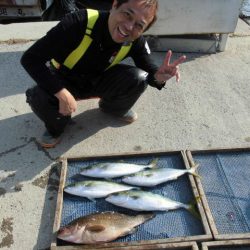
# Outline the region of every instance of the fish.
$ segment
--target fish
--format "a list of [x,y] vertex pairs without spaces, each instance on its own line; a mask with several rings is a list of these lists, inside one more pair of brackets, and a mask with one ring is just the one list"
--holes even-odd
[[114,205],[126,208],[137,211],[166,211],[178,209],[182,208],[187,210],[194,214],[195,215],[197,215],[197,212],[196,212],[193,204],[186,204],[172,200],[161,195],[155,194],[151,192],[138,190],[138,191],[131,190],[129,191],[124,191],[109,195],[105,200],[110,203]]
[[136,164],[119,162],[115,163],[108,163],[110,162],[104,163],[100,163],[86,167],[79,173],[82,175],[90,177],[101,178],[110,179],[119,177],[136,173],[137,172],[141,171],[148,168],[152,168],[156,167],[156,166],[158,159],[154,159],[147,165],[140,165]]
[[139,172],[132,175],[127,176],[122,179],[123,182],[127,184],[139,186],[150,187],[155,186],[168,181],[175,180],[179,177],[185,174],[191,174],[198,177],[200,176],[195,172],[198,166],[199,165],[195,165],[195,166],[189,169],[184,170],[176,169],[164,168],[152,169]]
[[126,235],[134,233],[137,229],[136,227],[142,224],[151,219],[155,216],[153,213],[139,214],[135,216],[131,216],[124,214],[116,212],[111,212],[107,212],[95,213],[78,218],[74,220],[70,223],[64,227],[59,230],[57,234],[57,238],[69,242],[79,244],[99,244],[109,242]]
[[129,190],[134,189],[138,189],[138,187],[135,187],[127,185],[109,181],[103,181],[87,180],[85,181],[77,182],[66,186],[64,189],[65,192],[70,194],[87,198],[90,200],[94,200],[96,198],[102,198],[107,196],[110,194],[117,192]]

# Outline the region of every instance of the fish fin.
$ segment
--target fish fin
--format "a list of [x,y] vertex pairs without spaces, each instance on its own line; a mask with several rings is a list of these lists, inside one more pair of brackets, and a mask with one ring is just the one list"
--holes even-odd
[[188,203],[187,209],[193,216],[200,220],[201,220],[201,217],[199,213],[196,208],[196,205],[199,201],[200,203],[200,197],[198,196],[199,197],[195,197],[195,201],[192,201],[189,205]]
[[87,230],[94,233],[98,233],[104,231],[106,228],[102,225],[97,225],[99,224],[95,225],[89,225],[87,224],[85,228],[85,230]]
[[148,173],[143,176],[149,177],[152,177],[154,175],[152,173]]
[[149,163],[148,168],[153,168],[157,167],[157,164],[159,160],[160,159],[156,158],[154,159]]
[[122,160],[119,160],[118,163],[124,163],[126,161]]
[[145,221],[147,221],[154,218],[156,215],[157,214],[151,213],[147,213],[142,215],[144,217]]
[[137,228],[133,228],[126,234],[131,235],[129,234],[134,234],[137,230]]
[[121,237],[128,235],[134,234],[137,230],[137,228],[131,228],[133,229],[129,229],[121,234],[121,235],[118,236]]
[[189,168],[189,173],[193,175],[194,176],[198,177],[199,178],[203,178],[197,173],[196,172],[196,171],[199,166],[199,164],[195,164],[190,170]]
[[84,197],[93,202],[95,202],[97,201],[93,198],[87,197]]
[[105,180],[109,182],[113,182],[112,178],[104,178]]

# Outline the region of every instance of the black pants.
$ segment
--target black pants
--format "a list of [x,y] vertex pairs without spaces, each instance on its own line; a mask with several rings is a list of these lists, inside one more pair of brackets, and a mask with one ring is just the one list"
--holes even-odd
[[[95,96],[102,98],[99,103],[100,107],[105,111],[117,115],[123,115],[132,107],[147,87],[146,79],[147,73],[133,66],[125,65],[116,65],[103,73],[97,77],[78,78],[70,77],[67,78],[67,86],[63,86],[77,99],[84,99]],[[71,118],[70,116],[64,116],[59,113],[59,101],[55,96],[50,94],[39,86],[32,87],[26,91],[27,101],[36,115],[44,122],[45,126],[51,135],[58,136],[63,133],[64,130]],[[52,74],[59,74],[53,70]]]

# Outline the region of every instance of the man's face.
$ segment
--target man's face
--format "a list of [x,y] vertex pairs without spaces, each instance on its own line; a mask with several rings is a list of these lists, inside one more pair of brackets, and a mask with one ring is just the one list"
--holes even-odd
[[117,7],[117,2],[118,1],[114,0],[112,8],[110,12],[108,23],[109,31],[113,40],[118,43],[122,43],[128,41],[132,41],[136,39],[144,32],[147,27],[152,21],[154,17],[155,11],[155,7],[151,6],[146,6],[144,0],[131,0]]

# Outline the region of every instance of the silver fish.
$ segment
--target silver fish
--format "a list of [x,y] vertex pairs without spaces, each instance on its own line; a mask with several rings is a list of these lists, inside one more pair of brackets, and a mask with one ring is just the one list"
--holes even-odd
[[141,171],[147,168],[153,168],[156,166],[158,159],[154,159],[150,164],[146,165],[142,165],[126,163],[119,162],[117,163],[101,163],[86,167],[80,172],[80,174],[85,176],[99,178],[106,178],[106,179],[119,177],[136,173],[137,172]]
[[198,166],[199,165],[195,165],[195,166],[189,169],[184,170],[176,169],[165,168],[153,169],[142,171],[132,175],[124,177],[122,180],[125,183],[132,185],[142,186],[149,187],[173,180],[175,180],[179,177],[185,174],[191,174],[195,176],[199,175],[195,172]]
[[134,187],[123,184],[116,183],[114,182],[104,181],[100,181],[86,180],[88,181],[77,182],[69,185],[64,188],[64,191],[70,194],[88,198],[88,199],[92,200],[96,198],[102,198],[107,196],[110,194],[117,192],[129,190],[134,189],[139,189],[136,187]]
[[57,238],[70,242],[80,244],[98,244],[112,241],[118,238],[135,232],[136,231],[135,227],[139,226],[139,225],[144,223],[148,220],[152,219],[154,216],[152,213],[148,214],[143,214],[134,216],[130,216],[123,214],[115,212],[105,212],[101,213],[97,213],[88,215],[77,219],[73,221],[68,225],[60,229],[58,232]]
[[194,206],[190,204],[190,205],[185,204],[175,201],[172,200],[160,195],[149,192],[141,191],[123,191],[125,192],[121,192],[113,194],[107,197],[105,200],[113,204],[118,206],[123,207],[137,211],[164,211],[173,210],[177,209],[182,208],[186,209],[193,213],[194,213]]

